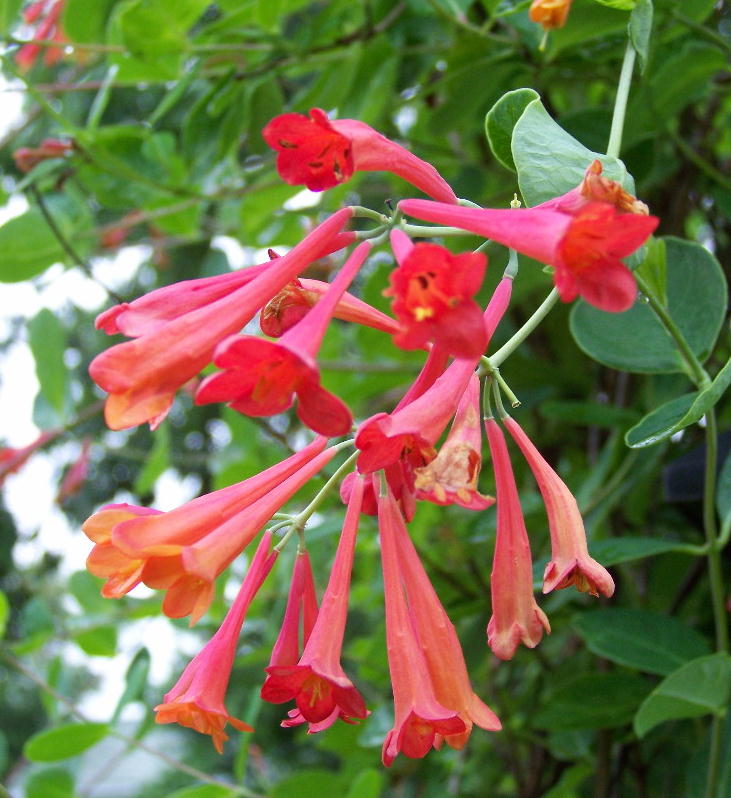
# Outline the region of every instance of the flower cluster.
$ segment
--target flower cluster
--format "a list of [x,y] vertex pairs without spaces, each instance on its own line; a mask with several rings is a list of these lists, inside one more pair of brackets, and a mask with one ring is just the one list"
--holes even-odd
[[[158,723],[176,722],[210,735],[221,751],[227,722],[242,730],[250,727],[228,714],[224,702],[241,628],[249,606],[293,532],[300,540],[283,620],[260,691],[264,701],[291,705],[282,724],[318,732],[338,721],[355,722],[369,715],[365,700],[341,664],[356,540],[363,515],[377,516],[381,552],[388,660],[394,696],[394,724],[383,744],[383,763],[390,765],[398,753],[417,758],[438,746],[464,747],[474,725],[497,732],[501,722],[473,691],[456,631],[430,581],[407,529],[419,500],[484,512],[497,503],[497,526],[491,582],[492,614],[486,629],[487,642],[497,658],[511,659],[520,643],[533,648],[551,627],[534,596],[530,547],[503,426],[526,459],[546,506],[552,553],[544,574],[543,592],[574,586],[594,595],[614,593],[612,577],[589,555],[581,516],[572,493],[498,401],[502,426],[480,402],[482,377],[497,392],[498,371],[484,352],[509,305],[515,271],[509,268],[486,304],[479,300],[488,259],[480,252],[454,253],[438,243],[413,242],[444,230],[403,224],[403,214],[483,235],[553,267],[554,285],[565,302],[580,296],[605,311],[625,311],[637,293],[633,276],[620,259],[637,249],[653,231],[658,220],[617,184],[602,177],[600,163],[588,164],[585,180],[572,191],[536,208],[496,210],[464,206],[435,168],[358,120],[332,120],[315,108],[308,115],[284,114],[266,125],[263,137],[277,153],[277,168],[285,181],[321,191],[349,179],[355,171],[385,170],[402,178],[432,198],[402,200],[391,217],[349,205],[326,218],[289,252],[236,272],[178,283],[109,309],[96,320],[100,330],[129,337],[94,358],[90,376],[108,393],[104,415],[112,430],[162,422],[177,391],[210,365],[217,368],[194,387],[195,403],[225,402],[242,414],[257,417],[284,413],[296,402],[296,416],[316,435],[310,444],[260,473],[167,512],[128,504],[103,506],[82,527],[94,545],[88,561],[89,571],[105,580],[102,595],[120,598],[140,583],[165,592],[162,608],[169,617],[199,620],[211,604],[217,579],[264,529],[238,596],[221,626],[156,709]],[[395,408],[355,423],[350,408],[324,385],[316,358],[331,319],[369,326],[391,337],[396,347],[425,351],[424,366]],[[325,491],[338,484],[346,512],[330,575],[319,604],[303,532]],[[388,241],[395,263],[385,295],[392,299],[393,317],[383,313],[347,291],[375,248]],[[308,481],[348,447],[355,449],[304,511],[264,527]],[[352,247],[331,284],[307,278],[302,273],[317,259]],[[484,427],[495,474],[496,498],[479,492]],[[258,312],[264,336],[240,333]],[[359,218],[376,221],[375,230],[347,230]],[[287,530],[276,544],[273,532]]]

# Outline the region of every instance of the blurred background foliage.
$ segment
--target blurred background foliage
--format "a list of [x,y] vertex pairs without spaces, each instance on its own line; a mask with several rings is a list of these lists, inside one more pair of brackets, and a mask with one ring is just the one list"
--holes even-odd
[[[465,750],[433,752],[423,760],[399,759],[388,772],[380,766],[380,744],[391,723],[376,530],[371,518],[361,523],[344,660],[373,713],[359,727],[340,724],[317,736],[279,728],[283,708],[263,704],[257,696],[287,594],[289,552],[261,592],[245,624],[227,707],[257,728],[253,735],[235,733],[220,758],[206,739],[188,730],[153,726],[151,709],[219,623],[244,565],[238,562],[210,612],[194,630],[160,616],[159,599],[150,593],[113,602],[100,598],[98,582],[83,570],[82,521],[105,502],[153,503],[171,491],[180,501],[249,476],[286,455],[302,438],[294,418],[247,419],[219,406],[195,407],[183,393],[160,430],[107,431],[100,414],[99,393],[86,374],[89,361],[110,343],[92,324],[97,312],[159,286],[259,261],[267,247],[291,247],[321,215],[349,202],[379,209],[413,191],[385,173],[365,173],[317,198],[280,182],[259,131],[282,111],[319,107],[366,122],[435,164],[459,195],[491,207],[505,207],[518,189],[517,176],[494,158],[485,137],[484,116],[506,91],[531,86],[558,124],[591,150],[605,152],[632,2],[574,1],[567,26],[551,33],[545,51],[525,0],[217,0],[65,0],[60,25],[71,47],[42,41],[32,63],[19,66],[21,44],[39,35],[38,23],[22,22],[22,0],[1,0],[4,98],[23,95],[22,113],[1,135],[2,194],[10,210],[0,228],[0,277],[10,298],[2,328],[2,393],[18,391],[10,353],[16,346],[34,361],[37,382],[31,417],[39,430],[61,430],[34,458],[48,456],[52,496],[85,437],[92,441],[87,478],[57,507],[28,522],[22,508],[44,500],[25,482],[26,497],[0,513],[0,618],[5,629],[0,677],[0,774],[9,794],[29,798],[219,798],[241,794],[275,798],[482,795],[528,798],[703,797],[709,746],[707,714],[725,710],[730,670],[713,657],[714,634],[705,561],[691,547],[702,543],[703,429],[695,424],[651,447],[627,448],[623,434],[651,410],[689,389],[683,374],[618,371],[581,351],[569,330],[570,307],[559,306],[502,369],[523,404],[515,415],[580,499],[593,554],[613,572],[618,590],[611,603],[566,590],[542,600],[554,631],[538,647],[499,664],[484,644],[495,515],[422,504],[411,527],[432,579],[460,634],[476,690],[501,717],[505,729],[496,735],[476,731]],[[731,9],[712,0],[655,0],[651,43],[632,85],[621,155],[641,197],[661,220],[658,234],[696,241],[727,265],[731,254]],[[387,347],[374,331],[335,324],[323,349],[325,383],[362,417],[391,408],[420,366],[419,355]],[[706,678],[710,695],[643,728],[637,711],[665,677],[702,658],[686,678],[689,692]],[[526,260],[515,284],[515,300],[494,342],[499,347],[544,297],[550,279]],[[335,497],[306,532],[319,586],[323,589],[343,516]],[[514,460],[539,576],[548,554],[547,524],[541,500],[524,462]],[[357,293],[381,308],[391,260],[384,254],[372,259],[356,285]],[[68,153],[21,172],[12,154],[50,137],[74,143]],[[704,354],[714,375],[731,355],[725,330]],[[82,542],[44,552],[44,518],[52,512],[62,539]],[[731,465],[722,470],[718,509],[724,519],[731,508]],[[718,404],[722,463],[731,441],[729,406]],[[13,308],[14,289],[27,284],[36,302],[31,314]],[[489,287],[501,276],[508,253],[492,245]],[[725,758],[717,798],[731,795],[731,758]],[[17,440],[13,416],[5,415],[2,432],[15,449],[31,442]],[[325,277],[339,264],[324,260],[309,275]],[[32,460],[4,480],[10,491]],[[731,721],[726,721],[722,746],[731,749]],[[490,493],[492,476],[486,466],[480,488]],[[708,302],[726,305],[724,289]]]

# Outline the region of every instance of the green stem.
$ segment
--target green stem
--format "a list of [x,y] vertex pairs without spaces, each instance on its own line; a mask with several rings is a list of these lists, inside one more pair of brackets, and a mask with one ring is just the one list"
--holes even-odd
[[[293,529],[297,528],[303,529],[306,523],[322,503],[329,492],[340,480],[345,473],[351,469],[360,452],[356,451],[347,459],[342,463],[308,505],[298,514],[294,518],[292,522]],[[353,444],[353,440],[349,440],[337,445],[343,447]]]
[[671,337],[680,352],[687,367],[690,378],[699,389],[707,388],[711,381],[701,363],[691,349],[680,330],[666,308],[658,299],[641,275],[635,272],[635,276],[640,289],[647,298],[650,306],[663,326]]
[[402,223],[399,227],[410,236],[415,237],[433,237],[442,236],[465,235],[473,235],[468,231],[453,227],[425,226]]
[[506,396],[514,408],[520,406],[520,401],[504,379],[498,367],[494,365],[491,358],[484,356],[481,358],[482,364],[477,376],[489,376],[494,381],[496,391],[498,386]]
[[718,787],[720,772],[720,767],[722,756],[721,746],[723,727],[722,716],[716,715],[712,719],[709,758],[709,763],[707,776],[705,798],[717,798],[718,794]]
[[703,25],[682,14],[675,9],[672,9],[669,14],[680,23],[712,42],[728,53],[731,53],[731,44],[722,36]]
[[616,96],[607,151],[607,156],[619,157],[622,139],[623,129],[629,92],[636,54],[632,42],[628,41],[625,51]]
[[525,323],[503,346],[490,356],[489,361],[493,367],[499,367],[523,342],[543,320],[557,302],[559,297],[557,289],[554,287],[545,299],[532,315]]

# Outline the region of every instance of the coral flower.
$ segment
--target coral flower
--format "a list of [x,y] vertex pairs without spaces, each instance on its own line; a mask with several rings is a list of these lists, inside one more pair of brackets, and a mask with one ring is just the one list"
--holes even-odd
[[554,281],[562,300],[568,302],[580,295],[589,303],[604,311],[621,312],[630,308],[636,297],[635,277],[619,259],[630,254],[643,244],[657,226],[659,220],[654,216],[618,212],[613,205],[605,202],[588,202],[572,213],[541,207],[526,209],[477,209],[421,200],[405,200],[398,204],[404,212],[421,219],[455,226],[489,238],[554,267]]
[[480,494],[476,488],[482,461],[482,437],[480,415],[480,380],[474,373],[461,399],[450,431],[436,458],[426,465],[414,470],[416,496],[420,499],[426,499],[440,505],[457,504],[471,510],[482,510],[494,503],[494,499]]
[[393,729],[388,732],[383,744],[382,757],[384,765],[390,766],[399,752],[411,758],[424,757],[432,747],[439,744],[442,739],[464,734],[467,729],[466,723],[459,715],[459,709],[445,706],[438,700],[426,660],[413,626],[404,592],[403,579],[399,563],[398,536],[403,520],[395,500],[386,487],[386,494],[378,498],[378,512],[384,587],[387,650],[394,700],[395,719]]
[[485,350],[487,337],[481,309],[473,299],[482,284],[487,261],[482,253],[468,252],[456,255],[440,245],[429,243],[412,244],[404,232],[394,229],[390,235],[399,266],[390,273],[390,286],[383,295],[395,297],[391,308],[401,324],[401,329],[394,337],[394,344],[405,349],[421,348],[429,339],[442,346],[450,355],[463,358],[479,357]]
[[214,362],[224,370],[205,378],[196,394],[196,404],[227,401],[233,409],[250,416],[267,416],[286,411],[292,404],[296,393],[298,399],[297,412],[300,419],[313,430],[329,436],[344,435],[352,426],[352,416],[343,402],[320,385],[320,377],[315,358],[334,310],[343,293],[369,254],[370,244],[364,241],[355,249],[338,274],[328,292],[304,318],[275,342],[252,336],[233,336],[226,339],[215,349]]
[[529,12],[529,16],[532,21],[540,24],[546,30],[563,27],[566,23],[572,0],[533,0]]
[[[368,713],[361,695],[344,672],[340,663],[356,537],[364,490],[364,478],[358,477],[353,485],[341,536],[328,584],[314,625],[306,640],[303,653],[296,664],[271,664],[267,669],[268,676],[262,691],[263,699],[277,704],[295,699],[298,712],[295,717],[311,724],[320,724],[324,721],[342,716],[346,720],[366,717]],[[295,725],[291,716],[286,725]]]
[[533,590],[532,564],[528,538],[517,489],[504,436],[495,419],[486,419],[485,426],[494,467],[497,499],[497,531],[491,580],[492,608],[493,612],[487,628],[488,644],[500,659],[511,659],[520,642],[532,649],[539,643],[544,630],[550,634],[550,626],[547,618],[535,601]]
[[218,631],[204,648],[187,666],[176,685],[165,695],[163,703],[155,707],[156,723],[178,723],[201,733],[211,735],[214,745],[219,753],[223,753],[223,744],[228,738],[224,730],[227,722],[240,731],[254,731],[249,725],[231,716],[226,709],[224,702],[234,660],[239,636],[249,606],[277,559],[277,550],[270,551],[272,533],[266,532],[253,558],[237,597]]
[[168,412],[176,391],[199,372],[211,359],[214,349],[219,342],[245,325],[266,302],[328,248],[352,214],[352,208],[343,208],[317,227],[301,242],[250,282],[215,301],[179,315],[152,332],[146,332],[138,338],[112,347],[99,355],[92,361],[89,371],[95,382],[109,394],[105,408],[105,419],[111,429],[121,429],[148,421],[155,427]]
[[498,718],[479,698],[472,689],[458,636],[425,571],[403,521],[399,514],[393,513],[393,530],[396,535],[401,576],[406,592],[410,616],[423,652],[437,700],[444,706],[457,711],[465,726],[464,731],[443,738],[452,748],[462,748],[469,738],[473,723],[489,731],[497,731],[502,727]]
[[363,122],[349,119],[330,120],[322,109],[312,108],[307,116],[297,113],[282,114],[270,121],[262,132],[264,139],[277,153],[277,169],[283,180],[293,185],[304,185],[310,190],[321,191],[335,186],[349,179],[355,171],[387,171],[399,176],[433,198],[443,202],[456,203],[454,192],[433,166],[382,135]]
[[614,583],[609,573],[589,555],[583,521],[575,498],[563,481],[542,456],[519,425],[509,416],[502,421],[525,457],[533,473],[544,501],[549,522],[552,550],[552,558],[545,568],[543,593],[573,585],[579,590],[597,596],[601,593],[608,597],[614,593]]

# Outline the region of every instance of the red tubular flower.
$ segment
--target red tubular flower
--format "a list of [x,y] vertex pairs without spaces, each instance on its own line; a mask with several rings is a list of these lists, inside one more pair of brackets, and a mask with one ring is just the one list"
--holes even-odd
[[41,142],[40,146],[32,148],[24,147],[15,150],[12,155],[16,165],[19,170],[25,173],[29,172],[37,165],[45,160],[57,158],[62,158],[73,151],[75,146],[73,141],[63,140],[52,138],[46,138]]
[[542,456],[519,425],[512,418],[508,417],[502,421],[525,457],[537,482],[546,507],[552,544],[552,558],[545,568],[543,593],[573,585],[579,590],[597,596],[601,593],[608,597],[614,593],[614,583],[609,573],[589,555],[583,521],[575,498],[563,481]]
[[355,249],[338,274],[324,298],[296,325],[275,342],[253,336],[233,336],[226,339],[215,349],[214,362],[225,370],[204,379],[196,393],[196,404],[227,401],[233,409],[250,416],[269,416],[285,411],[292,405],[295,393],[298,397],[297,416],[313,430],[329,436],[343,435],[349,431],[352,424],[352,415],[342,401],[322,387],[315,359],[335,307],[370,251],[370,242],[363,242]]
[[[235,485],[198,498],[167,513],[132,505],[110,505],[97,512],[84,523],[82,529],[95,544],[87,562],[88,569],[95,575],[107,580],[101,591],[105,597],[119,598],[142,581],[150,587],[167,591],[162,610],[170,617],[183,617],[191,613],[191,623],[195,623],[207,609],[213,596],[213,580],[192,576],[187,569],[182,555],[186,548],[206,538],[223,526],[239,528],[247,519],[255,524],[260,518],[266,498],[286,496],[288,490],[295,491],[287,480],[322,452],[326,441],[319,437],[306,448],[263,472]],[[255,506],[260,515],[243,517],[245,509]],[[240,551],[257,532],[265,517],[241,545]],[[331,459],[334,449],[325,454],[325,461]],[[312,472],[306,471],[303,482]],[[324,464],[321,459],[316,468]]]
[[277,170],[284,181],[293,185],[304,185],[310,190],[319,191],[331,188],[349,179],[355,171],[387,171],[399,176],[433,198],[443,202],[456,203],[454,192],[433,166],[382,135],[363,122],[348,119],[330,120],[322,109],[312,108],[307,116],[297,113],[282,114],[270,121],[262,132],[265,142],[277,152]]
[[364,489],[364,478],[358,478],[353,487],[340,540],[328,584],[315,623],[305,643],[304,651],[296,664],[283,663],[281,659],[267,668],[268,677],[262,689],[262,698],[273,703],[296,700],[298,713],[284,723],[295,726],[295,720],[317,725],[340,716],[347,720],[366,717],[368,713],[361,695],[344,672],[340,663],[356,537]]
[[443,347],[450,355],[463,358],[480,357],[488,344],[482,311],[473,298],[481,286],[487,261],[483,254],[469,252],[455,255],[440,245],[428,243],[411,244],[406,234],[399,230],[393,230],[390,235],[399,266],[390,273],[390,286],[383,295],[395,297],[391,307],[402,327],[394,337],[394,344],[405,349],[421,348],[429,340]]
[[[24,21],[29,24],[37,23],[32,38],[57,42],[61,45],[65,44],[67,39],[60,25],[60,18],[66,0],[38,0],[29,5],[23,14]],[[43,58],[45,66],[51,66],[64,57],[64,47],[42,47],[36,43],[21,45],[15,56],[16,62],[23,71],[29,68],[36,62],[42,48],[45,52]]]
[[494,654],[502,659],[511,659],[520,641],[531,649],[539,643],[544,630],[550,634],[550,625],[546,616],[536,603],[533,592],[531,555],[529,543],[514,477],[504,436],[499,426],[494,419],[485,419],[485,426],[494,466],[497,498],[497,531],[491,580],[492,616],[487,627],[488,643]]
[[636,296],[636,285],[633,275],[620,259],[630,254],[646,241],[660,221],[654,216],[620,213],[607,202],[587,202],[572,214],[546,207],[501,210],[468,208],[421,200],[405,200],[398,204],[404,212],[421,219],[455,226],[489,238],[554,267],[554,281],[562,300],[568,302],[580,295],[589,303],[605,311],[622,312],[630,308]]
[[441,739],[464,734],[468,729],[457,708],[446,707],[438,700],[426,660],[412,623],[404,592],[398,545],[399,526],[403,524],[403,519],[393,496],[386,488],[386,494],[378,498],[378,510],[384,589],[387,649],[394,700],[395,717],[394,726],[384,740],[382,755],[384,765],[390,766],[399,752],[411,758],[424,757],[432,747],[439,744]]
[[563,27],[566,23],[572,0],[533,0],[529,12],[529,16],[532,21],[540,24],[546,30]]
[[228,738],[224,731],[227,722],[240,731],[254,731],[249,725],[231,716],[226,709],[224,702],[234,660],[240,631],[250,604],[266,578],[277,558],[276,550],[270,552],[271,534],[266,532],[253,558],[237,597],[218,631],[204,648],[187,666],[176,685],[165,695],[163,703],[155,707],[157,723],[178,723],[201,733],[211,735],[214,745],[219,753],[223,753],[223,744]]
[[465,726],[465,731],[444,737],[448,745],[454,748],[462,748],[469,738],[473,723],[489,731],[498,731],[501,727],[499,719],[479,698],[472,689],[459,640],[455,630],[425,571],[405,525],[399,515],[394,514],[393,528],[396,534],[401,574],[407,597],[410,616],[422,649],[437,700],[444,706],[457,711]]
[[473,374],[461,399],[450,431],[436,458],[426,465],[414,470],[416,496],[441,505],[458,504],[468,509],[482,510],[494,503],[494,498],[479,494],[477,486],[482,460],[482,437],[480,415],[480,382],[477,375]]
[[249,283],[214,301],[178,316],[152,332],[146,333],[135,339],[112,347],[94,358],[88,371],[100,387],[110,393],[106,403],[105,416],[108,426],[113,429],[121,429],[148,421],[155,427],[168,412],[177,389],[198,373],[211,359],[214,349],[219,342],[245,325],[267,301],[329,247],[352,213],[351,208],[343,208],[321,224],[296,246]]
[[16,473],[36,451],[40,450],[44,445],[62,434],[63,430],[52,429],[41,433],[36,440],[27,446],[20,448],[4,447],[0,448],[0,487],[7,476],[12,473]]

